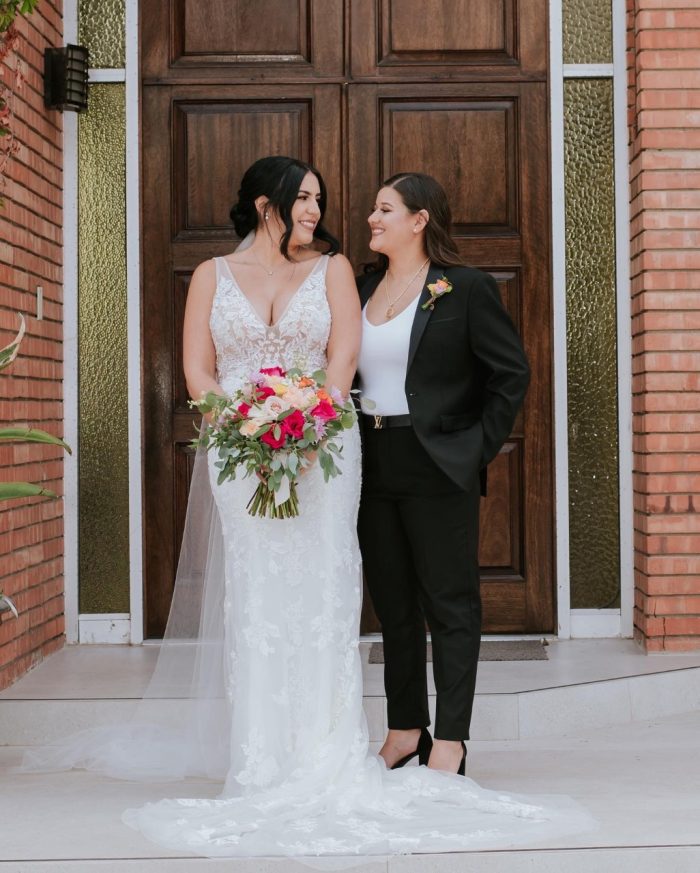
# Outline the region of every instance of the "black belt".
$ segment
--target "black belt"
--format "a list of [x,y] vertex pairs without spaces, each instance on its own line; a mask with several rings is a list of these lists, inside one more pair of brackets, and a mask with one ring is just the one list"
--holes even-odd
[[395,427],[404,427],[411,426],[411,418],[410,414],[394,415],[385,416],[379,415],[374,415],[363,413],[362,417],[367,428],[378,430]]

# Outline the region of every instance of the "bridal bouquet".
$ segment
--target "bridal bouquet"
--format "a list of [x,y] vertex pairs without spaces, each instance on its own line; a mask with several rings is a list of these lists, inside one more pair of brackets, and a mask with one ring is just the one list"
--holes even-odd
[[260,481],[248,505],[248,512],[255,517],[290,518],[299,514],[296,486],[299,473],[311,464],[308,454],[315,451],[326,481],[340,473],[336,460],[343,449],[333,440],[341,431],[352,427],[357,417],[351,400],[344,401],[338,389],[324,390],[325,372],[320,369],[309,376],[296,369],[285,371],[279,367],[263,368],[251,375],[248,382],[231,397],[222,397],[210,391],[202,400],[190,403],[204,414],[211,413],[211,421],[194,444],[218,450],[218,484],[236,477],[237,467],[244,466],[246,476],[257,475]]

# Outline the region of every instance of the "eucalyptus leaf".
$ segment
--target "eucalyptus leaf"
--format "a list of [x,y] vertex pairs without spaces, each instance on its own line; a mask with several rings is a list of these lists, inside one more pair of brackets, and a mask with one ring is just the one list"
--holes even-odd
[[320,386],[324,386],[326,379],[326,372],[320,369],[315,371],[311,374],[311,378]]

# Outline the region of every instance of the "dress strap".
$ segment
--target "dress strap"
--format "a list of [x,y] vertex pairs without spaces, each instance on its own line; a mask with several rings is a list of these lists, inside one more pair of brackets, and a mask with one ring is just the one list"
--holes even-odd
[[216,267],[216,279],[218,284],[221,277],[234,281],[232,272],[225,257],[215,257],[214,259]]

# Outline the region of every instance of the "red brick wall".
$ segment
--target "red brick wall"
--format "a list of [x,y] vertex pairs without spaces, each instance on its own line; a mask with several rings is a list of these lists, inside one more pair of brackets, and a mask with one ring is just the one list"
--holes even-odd
[[[26,79],[13,101],[15,131],[20,150],[8,163],[0,219],[0,345],[6,345],[17,325],[16,311],[21,311],[27,319],[27,331],[18,360],[0,375],[0,423],[35,424],[57,435],[62,435],[62,118],[59,112],[47,111],[43,105],[43,50],[48,45],[62,45],[62,0],[41,0],[33,15],[16,20],[20,38],[17,50],[4,67],[4,81],[12,81],[17,56],[21,59]],[[63,645],[63,501],[33,499],[0,503],[0,589],[13,598],[20,612],[19,620],[5,617],[0,626],[0,688],[5,687],[44,656]],[[61,450],[37,445],[0,445],[0,478],[45,482],[47,487],[62,494],[63,459]],[[36,319],[36,285],[44,289],[44,319]]]
[[649,651],[700,649],[700,124],[700,0],[628,0],[628,40],[633,346],[634,476],[635,535],[635,635]]

